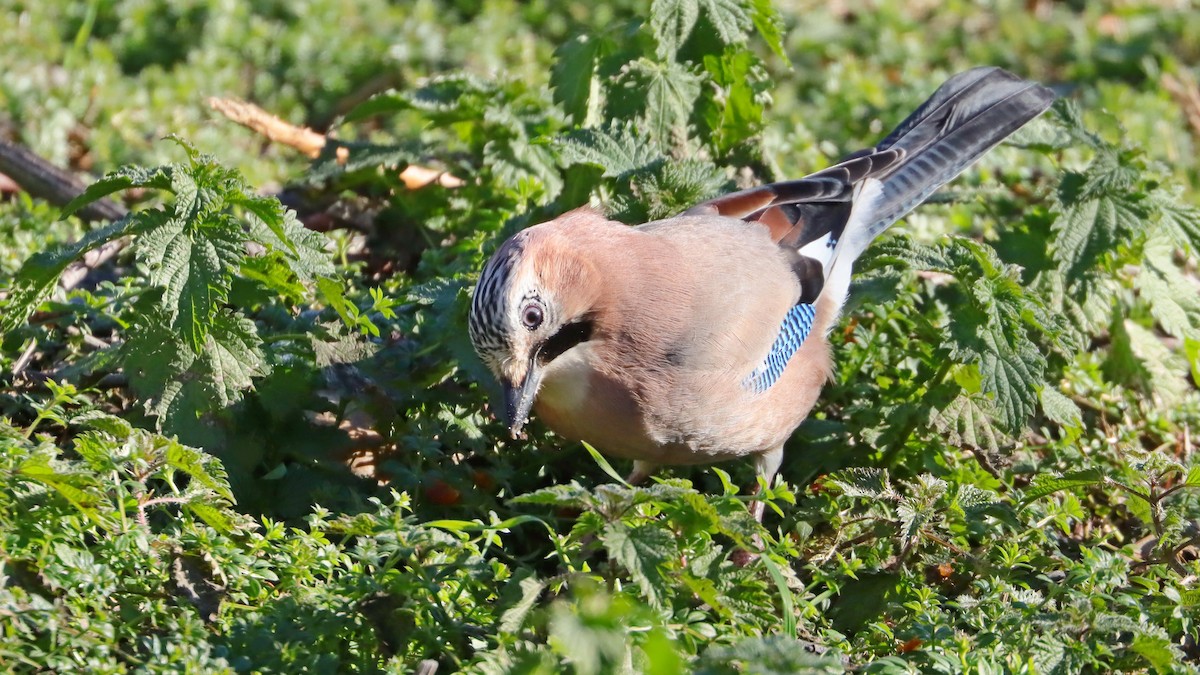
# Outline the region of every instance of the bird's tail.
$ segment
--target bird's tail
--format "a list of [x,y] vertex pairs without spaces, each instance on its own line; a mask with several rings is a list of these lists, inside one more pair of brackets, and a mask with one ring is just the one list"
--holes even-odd
[[976,68],[953,76],[876,147],[855,153],[842,162],[813,176],[849,169],[853,175],[855,164],[867,162],[866,176],[855,182],[851,211],[825,270],[826,279],[822,294],[837,296],[839,306],[848,289],[852,265],[872,240],[1008,136],[1046,110],[1056,97],[1049,89],[995,67]]

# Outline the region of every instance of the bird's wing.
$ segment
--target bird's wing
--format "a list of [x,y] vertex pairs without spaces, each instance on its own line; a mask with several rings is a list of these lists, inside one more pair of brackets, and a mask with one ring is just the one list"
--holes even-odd
[[[813,302],[829,277],[835,253],[846,263],[852,263],[872,239],[979,158],[985,152],[1045,110],[1056,96],[1048,89],[998,68],[975,68],[952,77],[878,145],[850,155],[836,165],[798,180],[779,182],[725,195],[702,203],[686,211],[687,215],[719,214],[765,225],[776,243],[795,253],[793,269],[803,288],[801,302]],[[850,223],[854,240],[847,246],[840,246]],[[870,203],[854,203],[863,193],[871,195]]]

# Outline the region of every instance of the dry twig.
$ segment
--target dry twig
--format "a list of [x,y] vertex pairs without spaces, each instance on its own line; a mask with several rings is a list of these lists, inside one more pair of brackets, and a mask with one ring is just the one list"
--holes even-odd
[[[208,100],[210,106],[230,119],[274,141],[291,147],[311,157],[318,157],[328,141],[327,137],[308,128],[294,125],[249,102],[211,96]],[[463,180],[446,172],[416,165],[409,165],[400,173],[400,177],[410,191],[436,182],[443,187],[456,189],[464,184]],[[349,158],[349,148],[338,147],[337,152],[337,161],[344,164]]]

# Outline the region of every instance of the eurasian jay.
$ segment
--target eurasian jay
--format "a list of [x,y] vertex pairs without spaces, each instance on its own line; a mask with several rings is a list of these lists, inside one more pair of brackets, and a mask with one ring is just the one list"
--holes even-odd
[[[853,262],[878,235],[1005,138],[1047,109],[1055,97],[1049,89],[996,68],[975,68],[952,77],[877,146],[851,154],[839,164],[803,178],[740,191],[698,205],[677,216],[629,228],[585,207],[521,231],[503,243],[484,267],[473,296],[468,330],[477,353],[502,384],[509,429],[517,437],[532,410],[552,429],[566,438],[587,441],[606,454],[634,460],[630,483],[645,479],[658,465],[702,464],[753,456],[757,473],[769,483],[781,465],[784,443],[809,413],[833,368],[827,335],[847,298]],[[752,513],[761,519],[762,502],[753,502]]]

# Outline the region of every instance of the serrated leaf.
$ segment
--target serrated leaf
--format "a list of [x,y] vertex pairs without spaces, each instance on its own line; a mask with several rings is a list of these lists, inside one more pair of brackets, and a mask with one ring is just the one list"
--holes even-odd
[[703,9],[706,17],[711,23],[721,41],[727,45],[740,44],[745,42],[747,31],[751,24],[750,18],[743,4],[737,0],[697,0],[697,4]]
[[709,131],[708,143],[720,154],[728,153],[735,147],[758,133],[764,122],[764,106],[770,81],[761,62],[755,54],[745,49],[729,47],[721,55],[706,55],[703,60],[705,70],[722,92],[722,96],[702,99],[701,108],[703,120]]
[[964,391],[943,408],[932,415],[931,421],[940,432],[947,435],[947,441],[953,445],[983,450],[990,454],[998,453],[1011,442],[1010,438],[993,424],[996,411],[992,402],[976,393]]
[[518,576],[508,583],[511,588],[515,583],[519,588],[520,598],[501,614],[498,628],[501,633],[516,634],[523,628],[527,617],[537,602],[542,592],[546,587],[546,583],[537,578],[531,571],[524,576]]
[[484,147],[484,162],[501,184],[514,188],[519,187],[523,182],[531,179],[540,184],[547,200],[555,198],[562,191],[563,183],[554,152],[546,145],[532,142],[523,135],[517,138],[489,141]]
[[608,524],[600,536],[610,556],[627,570],[649,604],[658,609],[666,607],[663,592],[668,583],[663,575],[663,568],[668,560],[675,554],[674,537],[658,523],[649,523],[633,526],[618,521]]
[[588,164],[603,168],[603,177],[623,178],[664,161],[664,156],[656,150],[629,125],[612,125],[601,129],[581,129],[556,139],[553,144],[560,163],[564,168],[579,164]]
[[261,348],[262,342],[252,321],[243,317],[228,313],[221,313],[216,316],[207,340],[203,361],[208,370],[209,379],[215,386],[218,401],[225,407],[240,399],[242,392],[252,386],[253,378],[266,374],[266,365]]
[[1136,187],[1139,169],[1129,157],[1112,149],[1103,150],[1085,173],[1067,172],[1059,187],[1060,216],[1054,223],[1055,240],[1053,255],[1063,273],[1070,278],[1077,277],[1092,269],[1116,247],[1125,242],[1150,214],[1143,195]]
[[643,120],[639,127],[651,141],[658,143],[660,147],[671,147],[676,130],[684,131],[689,117],[701,92],[701,78],[686,66],[677,62],[657,62],[642,58],[628,64],[610,88],[607,109],[608,115],[624,120]]
[[786,63],[790,61],[784,49],[783,38],[783,30],[784,22],[771,0],[750,0],[751,18],[752,23],[771,50]]
[[584,34],[562,43],[555,51],[550,81],[554,101],[559,104],[567,115],[575,125],[582,125],[588,122],[596,105],[596,99],[599,94],[598,83],[595,76],[597,61],[602,51],[603,41],[600,37]]
[[678,50],[690,35],[699,15],[699,6],[696,0],[656,0],[651,4],[649,24],[658,45],[657,54],[661,60],[673,60]]
[[1179,664],[1180,655],[1176,648],[1166,636],[1160,635],[1151,635],[1144,632],[1138,632],[1130,644],[1130,648],[1141,656],[1159,673],[1175,672],[1175,666]]
[[14,277],[3,305],[4,311],[0,312],[0,335],[6,334],[22,326],[31,314],[49,295],[54,288],[64,270],[73,262],[92,250],[110,241],[156,227],[162,214],[158,212],[138,212],[129,215],[104,227],[92,230],[72,244],[37,253],[28,258]]
[[1057,389],[1050,386],[1044,386],[1039,394],[1043,411],[1047,418],[1059,425],[1065,429],[1078,431],[1082,429],[1083,424],[1082,413],[1078,405],[1072,400]]
[[1058,491],[1101,484],[1105,479],[1104,473],[1097,468],[1060,475],[1040,474],[1034,477],[1030,485],[1024,492],[1023,502],[1027,503]]
[[54,490],[80,510],[87,512],[92,510],[99,499],[88,488],[93,486],[95,480],[91,474],[62,471],[55,467],[48,456],[44,454],[36,454],[21,462],[17,468],[16,475],[22,478],[34,481]]
[[1110,329],[1112,341],[1109,353],[1103,365],[1105,374],[1114,381],[1141,389],[1146,393],[1157,398],[1162,405],[1173,405],[1185,395],[1188,389],[1186,374],[1188,370],[1181,356],[1166,346],[1158,335],[1129,320],[1116,319]]
[[290,269],[302,280],[308,281],[318,276],[329,275],[334,271],[328,239],[323,235],[308,229],[298,220],[294,210],[284,208],[278,199],[262,197],[239,198],[229,200],[245,209],[250,238],[271,250],[279,252],[288,260]]
[[885,499],[894,499],[896,494],[889,482],[887,470],[874,468],[855,467],[829,475],[826,480],[839,488],[845,496],[866,498],[874,500]]
[[[171,468],[186,474],[194,480],[232,503],[234,498],[224,475],[224,471],[212,456],[211,456],[173,440],[168,442],[165,457],[167,465]],[[210,472],[210,465],[216,474]]]
[[81,426],[101,432],[110,436],[118,441],[125,441],[133,432],[134,428],[127,420],[99,410],[89,410],[71,418],[71,424]]
[[175,168],[170,166],[153,168],[125,167],[110,173],[86,188],[84,192],[64,206],[61,211],[63,219],[70,216],[81,208],[114,193],[133,187],[140,187],[167,190],[171,188]]
[[590,492],[577,483],[573,481],[567,485],[556,485],[518,496],[510,500],[511,504],[523,504],[546,505],[561,508],[590,509],[594,503]]
[[1151,194],[1151,203],[1158,216],[1158,222],[1175,243],[1179,247],[1194,253],[1200,252],[1200,208],[1184,202],[1181,196],[1160,192]]
[[1175,242],[1162,234],[1154,234],[1146,241],[1143,251],[1143,264],[1135,280],[1135,285],[1155,318],[1167,332],[1176,337],[1200,338],[1200,287],[1181,272],[1174,262]]
[[200,353],[217,308],[227,295],[233,271],[239,267],[244,253],[241,228],[234,222],[222,217],[211,223],[199,223],[173,218],[144,234],[137,244],[138,257],[151,266],[150,283],[163,289],[162,304],[166,310],[172,326],[194,352]]
[[983,392],[992,396],[996,409],[1000,414],[1006,431],[1012,433],[1024,427],[1037,402],[1037,393],[1044,384],[1043,375],[1046,365],[1045,356],[1028,338],[1019,340],[1015,348],[991,332],[985,332],[982,337],[987,348],[978,356]]
[[215,530],[223,534],[230,534],[234,529],[234,525],[228,514],[220,508],[204,502],[194,500],[185,503],[183,508],[198,517]]

